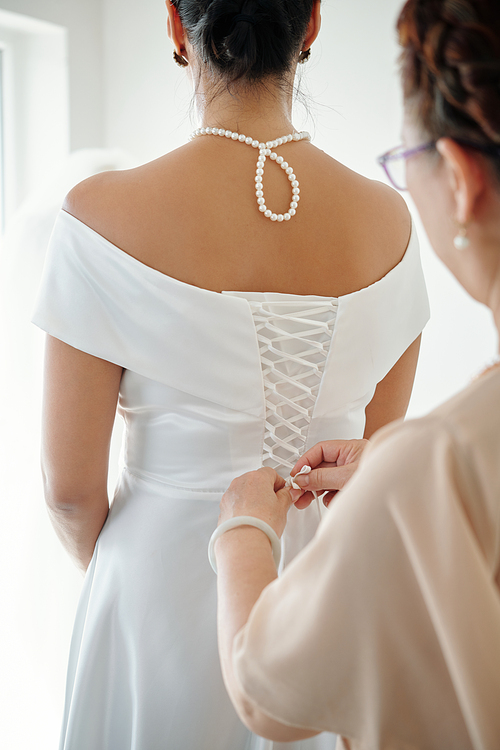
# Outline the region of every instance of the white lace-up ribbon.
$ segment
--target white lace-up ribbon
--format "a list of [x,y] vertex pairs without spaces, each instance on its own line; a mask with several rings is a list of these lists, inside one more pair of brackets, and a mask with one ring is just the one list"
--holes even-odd
[[320,386],[333,332],[337,309],[337,300],[325,298],[324,300],[297,300],[285,302],[250,301],[259,347],[262,370],[266,409],[263,449],[263,464],[279,471],[284,468],[290,471],[304,452],[310,423]]
[[307,474],[311,472],[312,468],[308,465],[304,465],[301,469],[294,477],[288,476],[285,482],[285,487],[289,489],[296,489],[304,491],[302,492],[310,491],[313,495],[316,500],[318,499],[318,494],[313,490],[306,490],[298,485],[294,480],[296,476]]

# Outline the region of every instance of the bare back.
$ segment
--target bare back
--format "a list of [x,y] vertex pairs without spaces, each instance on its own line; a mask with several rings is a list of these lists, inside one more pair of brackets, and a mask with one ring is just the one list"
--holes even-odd
[[[410,219],[405,203],[392,189],[356,174],[307,142],[292,142],[279,147],[279,152],[293,167],[300,181],[301,201],[295,217],[290,222],[271,222],[256,210],[254,182],[256,151],[244,144],[213,137],[203,137],[134,170],[97,175],[77,186],[67,197],[64,208],[125,252],[147,265],[186,283],[213,290],[265,291],[330,296],[341,296],[365,287],[380,279],[402,259],[410,234]],[[290,185],[281,169],[269,160],[266,165],[264,183],[266,201],[276,212],[285,211],[290,199]]]

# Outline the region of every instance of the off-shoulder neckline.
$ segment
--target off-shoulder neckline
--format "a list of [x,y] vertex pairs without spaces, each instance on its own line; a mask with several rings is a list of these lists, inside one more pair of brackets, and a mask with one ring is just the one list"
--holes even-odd
[[122,258],[125,263],[129,263],[144,272],[152,274],[154,277],[185,288],[220,297],[235,295],[245,296],[258,295],[272,295],[287,298],[297,298],[306,300],[337,301],[349,298],[372,289],[386,280],[399,270],[406,261],[408,257],[416,236],[413,219],[411,219],[411,226],[409,239],[404,254],[399,262],[381,278],[367,286],[344,295],[337,296],[305,295],[267,291],[248,291],[226,290],[219,292],[182,281],[166,274],[144,263],[120,248],[88,225],[65,210],[61,208],[60,213],[74,222],[82,229],[87,231],[108,248]]

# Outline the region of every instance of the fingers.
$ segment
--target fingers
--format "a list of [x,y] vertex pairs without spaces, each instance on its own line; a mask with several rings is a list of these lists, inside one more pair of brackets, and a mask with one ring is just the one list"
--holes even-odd
[[291,474],[294,475],[301,470],[304,465],[308,465],[314,468],[320,464],[326,462],[334,463],[337,461],[341,448],[345,441],[337,441],[333,440],[320,442],[315,445],[305,453],[300,458],[292,470]]
[[337,440],[323,441],[318,443],[306,452],[299,460],[294,467],[291,473],[295,475],[304,465],[308,464],[314,469],[325,463],[335,464],[339,466],[358,461],[362,453],[368,444],[368,441],[363,439],[353,439],[349,440]]
[[294,481],[302,488],[308,490],[322,491],[329,490],[341,490],[354,473],[357,467],[356,463],[343,466],[314,469],[310,474],[296,477]]
[[280,501],[284,503],[287,509],[288,510],[294,503],[294,501],[290,491],[288,488],[282,488],[276,492],[277,497]]

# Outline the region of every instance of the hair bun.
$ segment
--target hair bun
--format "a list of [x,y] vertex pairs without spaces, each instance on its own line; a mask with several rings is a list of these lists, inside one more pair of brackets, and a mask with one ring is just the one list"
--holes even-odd
[[255,81],[272,75],[281,76],[289,69],[302,44],[313,8],[313,0],[242,0],[183,0],[176,3],[180,17],[191,43],[201,59],[213,72],[223,76],[229,82],[244,79]]

